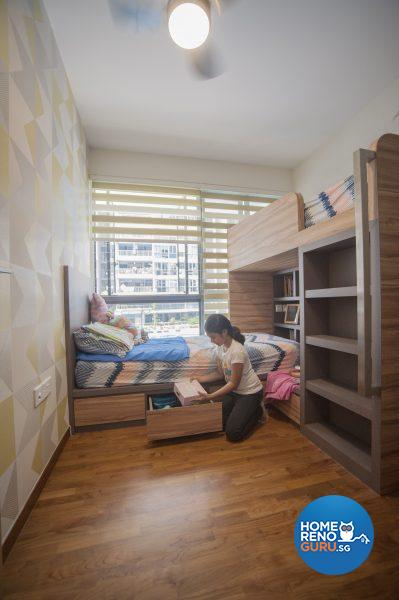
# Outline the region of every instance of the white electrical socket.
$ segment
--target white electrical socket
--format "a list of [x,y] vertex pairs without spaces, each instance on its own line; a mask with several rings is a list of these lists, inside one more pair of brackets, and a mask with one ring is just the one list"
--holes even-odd
[[51,377],[48,377],[42,382],[33,390],[34,396],[34,406],[35,408],[48,397],[51,392]]

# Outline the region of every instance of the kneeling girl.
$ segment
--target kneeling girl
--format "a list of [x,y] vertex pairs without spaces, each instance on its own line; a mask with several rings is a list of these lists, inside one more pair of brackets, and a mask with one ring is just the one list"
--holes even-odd
[[[233,326],[226,316],[218,314],[214,314],[209,316],[205,324],[205,331],[212,342],[218,346],[217,353],[217,361],[219,373],[225,378],[226,384],[217,391],[204,395],[202,399],[221,399],[223,404],[223,427],[229,440],[238,441],[247,436],[264,413],[261,406],[263,395],[263,387],[252,367],[246,350],[244,346],[245,339],[238,328]],[[209,380],[206,376],[198,379],[203,383]]]

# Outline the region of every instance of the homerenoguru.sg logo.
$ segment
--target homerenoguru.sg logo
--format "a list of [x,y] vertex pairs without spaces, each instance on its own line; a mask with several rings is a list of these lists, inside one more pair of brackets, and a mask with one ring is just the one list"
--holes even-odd
[[333,575],[345,574],[351,572],[363,563],[369,555],[373,546],[374,534],[373,526],[370,517],[360,504],[347,497],[334,495],[321,497],[308,505],[301,513],[296,523],[295,530],[295,543],[299,554],[306,564],[321,573]]

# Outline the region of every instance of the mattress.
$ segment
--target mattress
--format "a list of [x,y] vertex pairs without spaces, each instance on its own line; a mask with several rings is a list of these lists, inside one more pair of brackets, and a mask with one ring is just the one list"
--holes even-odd
[[[77,361],[75,371],[77,388],[112,387],[131,385],[172,383],[182,378],[189,377],[195,378],[205,375],[214,376],[214,381],[221,380],[216,364],[216,348],[205,335],[185,338],[190,350],[190,355],[188,359],[174,362],[115,362]],[[299,344],[294,341],[263,333],[251,333],[245,335],[246,339],[245,346],[254,369],[260,379],[265,379],[268,372],[278,370],[289,370],[299,361]]]
[[354,206],[354,176],[352,175],[344,180],[319,193],[316,197],[304,203],[305,227],[307,228],[333,217],[337,214],[346,211]]

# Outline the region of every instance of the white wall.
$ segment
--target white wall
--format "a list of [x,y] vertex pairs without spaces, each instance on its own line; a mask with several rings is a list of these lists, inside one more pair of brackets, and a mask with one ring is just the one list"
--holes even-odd
[[100,149],[89,149],[89,172],[91,177],[99,176],[104,177],[125,178],[143,183],[148,182],[154,183],[191,185],[204,188],[226,189],[234,191],[283,194],[293,189],[292,173],[289,169],[233,163],[229,162],[131,152]]
[[393,118],[399,112],[399,79],[379,93],[377,97],[365,107],[331,138],[293,171],[293,182],[295,191],[302,193],[306,200],[353,172],[352,159],[353,152],[360,147],[366,148],[376,139],[386,132],[399,133],[399,117]]
[[89,172],[92,177],[98,176],[167,184],[179,184],[257,193],[272,193],[283,194],[290,191],[301,192],[306,200],[353,172],[352,159],[353,152],[360,147],[367,147],[382,134],[388,132],[399,133],[399,117],[393,119],[399,110],[399,80],[396,80],[379,94],[330,139],[293,170],[288,169],[191,158],[99,149],[89,149]]

